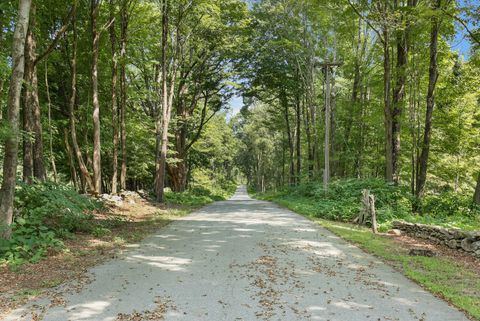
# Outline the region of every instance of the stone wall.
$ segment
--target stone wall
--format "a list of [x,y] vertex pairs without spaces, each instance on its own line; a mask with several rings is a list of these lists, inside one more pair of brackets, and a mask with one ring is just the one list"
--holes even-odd
[[454,228],[449,229],[437,226],[431,225],[407,223],[408,222],[395,221],[392,228],[400,230],[406,234],[417,237],[434,241],[445,245],[450,248],[465,252],[480,259],[480,231],[469,232]]

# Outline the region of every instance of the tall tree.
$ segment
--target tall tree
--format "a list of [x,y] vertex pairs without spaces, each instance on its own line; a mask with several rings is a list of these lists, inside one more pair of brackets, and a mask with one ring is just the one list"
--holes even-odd
[[158,112],[156,124],[157,147],[156,164],[156,181],[155,185],[156,199],[159,203],[164,201],[164,191],[166,171],[166,166],[168,143],[168,133],[171,115],[174,90],[176,81],[177,67],[176,57],[179,44],[179,29],[176,30],[176,38],[173,47],[175,48],[173,53],[172,62],[169,63],[168,50],[169,24],[170,4],[170,0],[162,0],[162,19],[161,70],[161,87],[162,113]]
[[102,191],[102,178],[101,155],[100,110],[100,106],[98,88],[98,67],[99,49],[100,33],[98,30],[97,23],[100,6],[100,0],[91,0],[91,21],[92,43],[92,70],[91,74],[93,102],[93,142],[94,140],[93,149],[93,178],[94,188],[93,192],[99,195]]
[[440,21],[439,12],[442,4],[440,0],[434,0],[432,9],[433,9],[435,13],[431,19],[432,26],[430,36],[429,57],[430,61],[429,66],[429,75],[428,88],[426,100],[426,113],[422,149],[419,161],[419,170],[417,174],[415,196],[420,199],[424,194],[426,181],[430,147],[431,142],[433,110],[435,105],[435,90],[438,78],[438,41],[440,26]]
[[126,128],[127,86],[126,68],[127,50],[127,37],[129,17],[129,8],[133,1],[131,0],[123,0],[122,2],[120,16],[121,14],[120,49],[120,134],[121,156],[120,186],[121,190],[126,190],[127,162],[127,152],[126,141],[127,137]]
[[9,91],[7,105],[7,119],[9,127],[9,134],[5,142],[5,153],[3,165],[3,180],[0,192],[0,237],[5,238],[10,238],[11,232],[9,227],[12,222],[14,209],[14,196],[16,185],[16,175],[18,155],[19,121],[20,97],[24,72],[24,59],[25,41],[28,28],[31,4],[31,0],[19,0],[18,18],[15,28],[12,52],[12,75],[10,81]]
[[404,107],[405,88],[407,77],[408,51],[409,47],[410,23],[411,16],[407,14],[416,4],[417,0],[408,0],[406,8],[397,0],[395,0],[395,8],[400,11],[396,31],[396,55],[395,85],[393,91],[391,116],[392,126],[392,178],[394,182],[398,184],[400,179],[400,167],[399,163],[400,159],[400,151],[401,121],[401,117]]
[[[82,152],[79,146],[77,135],[75,111],[75,107],[77,102],[77,30],[77,15],[76,13],[77,1],[74,1],[74,14],[72,20],[72,54],[70,66],[71,66],[71,92],[70,94],[68,116],[69,114],[70,133],[74,150],[80,171],[82,175],[82,181],[84,181],[86,185],[86,189],[90,192],[94,192],[94,186],[92,178],[85,163]],[[67,136],[65,139],[67,150],[70,150]],[[74,181],[76,180],[75,171],[72,171]]]
[[109,29],[111,45],[111,83],[112,125],[112,171],[111,194],[117,194],[118,176],[118,116],[117,93],[117,72],[118,68],[117,55],[117,41],[115,25],[115,1],[110,0],[110,25]]
[[43,135],[40,103],[39,96],[38,75],[37,71],[39,63],[49,55],[54,49],[61,37],[63,36],[67,29],[73,14],[73,7],[65,18],[61,26],[56,33],[53,39],[39,55],[37,52],[37,41],[36,28],[37,11],[35,1],[33,1],[31,8],[29,27],[27,35],[25,50],[25,73],[24,77],[25,85],[23,104],[23,118],[25,134],[23,144],[23,178],[25,182],[31,183],[33,177],[40,182],[46,179],[46,171],[44,161]]

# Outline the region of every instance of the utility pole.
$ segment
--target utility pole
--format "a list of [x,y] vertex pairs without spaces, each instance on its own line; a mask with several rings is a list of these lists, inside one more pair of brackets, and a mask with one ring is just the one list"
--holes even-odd
[[325,129],[324,152],[324,162],[323,185],[325,190],[327,190],[330,179],[330,146],[331,124],[331,86],[332,72],[335,67],[341,66],[342,63],[338,62],[324,62],[315,64],[322,67],[322,70],[325,76]]

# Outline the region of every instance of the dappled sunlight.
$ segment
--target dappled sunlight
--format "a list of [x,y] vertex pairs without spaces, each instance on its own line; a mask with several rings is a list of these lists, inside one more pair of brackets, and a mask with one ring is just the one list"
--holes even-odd
[[179,257],[161,256],[157,256],[135,255],[129,255],[126,260],[135,262],[140,263],[146,263],[153,266],[164,269],[168,269],[170,271],[185,271],[187,267],[184,267],[192,262],[188,259],[177,258]]
[[339,301],[337,302],[331,302],[331,306],[332,305],[339,308],[353,310],[362,308],[365,309],[371,309],[372,307],[372,306],[364,304],[360,304],[355,302],[351,302]]
[[323,311],[328,310],[324,307],[318,306],[311,306],[307,308],[310,311]]
[[402,298],[395,297],[391,299],[400,304],[408,306],[415,306],[417,303],[411,300],[412,299]]
[[327,242],[313,241],[302,239],[293,239],[285,242],[284,244],[289,246],[295,249],[300,249],[308,252],[315,255],[325,257],[342,257],[346,254],[340,249],[335,246],[331,243]]
[[95,301],[89,302],[82,304],[73,305],[70,309],[72,311],[71,316],[74,320],[91,320],[104,311],[107,307],[111,305],[111,302],[106,301],[102,301],[98,300],[100,301]]

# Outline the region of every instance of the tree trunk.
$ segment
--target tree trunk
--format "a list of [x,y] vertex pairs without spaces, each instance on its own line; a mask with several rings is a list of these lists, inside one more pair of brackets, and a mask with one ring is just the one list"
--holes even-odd
[[390,62],[389,41],[389,32],[386,21],[383,28],[383,53],[384,57],[383,61],[384,69],[384,116],[385,140],[385,177],[386,181],[393,182],[393,173],[392,134],[392,118],[390,94],[391,70]]
[[76,18],[76,14],[72,20],[73,38],[72,49],[71,72],[71,95],[69,105],[70,132],[72,140],[73,147],[75,152],[79,168],[82,174],[82,181],[84,181],[89,192],[93,192],[94,188],[92,179],[83,159],[82,151],[80,150],[77,139],[76,128],[75,111],[77,86],[76,81],[77,73],[76,69],[77,57],[77,41]]
[[185,191],[187,183],[187,175],[188,169],[185,158],[181,156],[180,160],[171,166],[167,166],[168,171],[171,181],[171,185],[172,191],[177,192],[181,192]]
[[162,55],[161,62],[162,72],[161,79],[162,87],[161,91],[162,103],[162,113],[158,113],[156,125],[157,137],[157,153],[156,176],[155,188],[156,192],[156,199],[159,203],[164,201],[164,191],[166,171],[166,163],[168,144],[168,132],[171,114],[171,110],[173,95],[173,91],[175,84],[175,75],[176,71],[174,65],[173,68],[170,83],[170,91],[168,87],[167,60],[168,36],[169,30],[168,26],[169,22],[169,0],[163,0],[162,7]]
[[280,94],[280,99],[284,109],[284,116],[285,118],[287,135],[289,151],[289,159],[290,163],[289,170],[290,173],[289,178],[289,183],[290,185],[294,185],[295,181],[295,177],[294,154],[294,146],[290,125],[288,102],[287,99],[286,94],[283,90]]
[[[427,97],[426,108],[426,112],[424,132],[422,149],[419,162],[419,171],[417,172],[416,191],[416,197],[420,200],[423,196],[425,187],[428,163],[432,129],[432,123],[433,111],[435,103],[435,89],[438,76],[438,67],[437,63],[438,49],[438,36],[440,25],[439,17],[435,15],[432,18],[432,24],[430,46],[430,56],[429,77]],[[438,12],[441,5],[441,0],[435,0],[434,10]]]
[[323,182],[323,186],[326,191],[330,180],[330,141],[331,119],[331,111],[330,100],[331,96],[330,85],[330,66],[326,65],[325,66],[326,79],[325,84],[325,127],[324,150],[324,165]]
[[401,116],[403,109],[405,89],[406,77],[407,55],[406,34],[407,31],[397,31],[396,42],[397,50],[396,73],[396,81],[393,93],[392,106],[392,175],[393,180],[397,185],[399,182],[399,159],[401,143],[400,140],[400,132]]
[[296,100],[296,171],[295,184],[300,184],[301,176],[301,108],[300,97],[297,97]]
[[34,63],[35,59],[36,44],[33,32],[32,30],[34,26],[35,14],[35,5],[32,3],[29,25],[26,38],[25,47],[24,87],[23,96],[23,107],[22,111],[23,115],[23,181],[28,184],[31,184],[33,179],[33,170],[34,166],[33,155],[33,114],[34,78],[36,74],[36,68]]
[[13,219],[14,205],[14,196],[16,184],[16,174],[18,155],[19,122],[20,97],[22,86],[22,82],[24,74],[24,60],[25,40],[28,28],[31,0],[20,0],[18,14],[18,18],[14,34],[12,54],[12,74],[9,87],[9,91],[7,105],[7,120],[10,128],[10,133],[5,141],[5,151],[3,167],[3,180],[0,192],[0,237],[8,239],[11,234],[10,225]]
[[127,93],[126,66],[127,37],[128,25],[128,1],[124,0],[122,4],[121,13],[121,44],[120,57],[121,61],[120,70],[120,129],[121,151],[121,156],[120,187],[122,190],[126,190],[127,161],[126,140],[126,115]]
[[[400,179],[400,168],[399,164],[401,143],[400,139],[401,131],[401,117],[404,107],[405,88],[407,77],[406,78],[408,60],[409,38],[409,31],[410,25],[409,18],[404,12],[400,19],[400,24],[401,30],[397,30],[396,39],[397,54],[396,69],[396,84],[393,92],[392,111],[391,120],[392,118],[392,174],[394,183],[398,184]],[[408,0],[407,5],[408,7],[412,7],[416,6],[416,0]]]
[[57,181],[57,172],[55,160],[55,156],[53,150],[53,133],[51,117],[51,102],[49,86],[48,75],[48,65],[46,61],[45,66],[45,83],[47,99],[48,111],[48,117],[49,139],[49,143],[50,161],[52,168],[53,176],[55,184]]
[[43,156],[43,137],[41,119],[41,113],[39,100],[37,66],[37,55],[36,50],[37,44],[34,32],[36,24],[36,8],[34,3],[31,7],[29,30],[27,34],[25,54],[25,82],[26,86],[24,104],[24,123],[25,131],[28,135],[24,141],[24,181],[30,183],[32,177],[39,181],[44,181],[46,178],[46,174]]
[[308,178],[309,180],[313,179],[314,169],[314,156],[312,148],[313,143],[312,142],[311,126],[310,121],[309,102],[309,98],[305,98],[303,106],[304,124],[306,134],[308,158],[307,157],[308,165]]
[[64,141],[67,153],[67,157],[69,164],[70,170],[71,180],[76,188],[78,188],[78,181],[77,176],[78,178],[77,172],[75,167],[73,154],[69,141],[69,136],[67,128],[64,128]]
[[117,93],[117,59],[116,40],[115,21],[114,23],[115,15],[115,4],[113,0],[110,0],[110,25],[109,30],[110,34],[111,46],[112,63],[111,70],[111,83],[112,117],[112,130],[113,142],[112,150],[113,148],[112,163],[112,171],[111,194],[117,194],[118,172],[118,116]]
[[100,108],[98,90],[98,69],[99,43],[100,35],[97,29],[97,22],[100,4],[99,0],[91,0],[91,19],[92,41],[92,83],[93,123],[93,170],[94,194],[98,194],[102,193],[102,180],[101,157],[101,144],[100,121]]
[[476,189],[475,190],[474,197],[474,201],[475,203],[480,205],[480,172],[477,179]]

